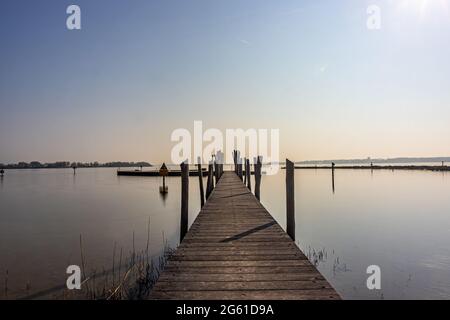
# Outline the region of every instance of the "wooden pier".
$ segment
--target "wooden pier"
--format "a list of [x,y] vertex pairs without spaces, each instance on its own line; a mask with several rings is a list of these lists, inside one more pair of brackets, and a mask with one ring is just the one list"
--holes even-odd
[[340,299],[337,293],[327,281],[309,261],[288,235],[278,224],[234,172],[224,172],[218,183],[190,229],[162,272],[150,295],[150,299],[203,300],[269,300]]

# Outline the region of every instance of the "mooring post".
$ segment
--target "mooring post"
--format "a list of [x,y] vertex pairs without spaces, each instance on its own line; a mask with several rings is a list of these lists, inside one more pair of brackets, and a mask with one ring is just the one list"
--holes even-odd
[[[334,195],[335,192],[335,164],[336,163],[332,162],[332,191]],[[372,171],[373,173],[373,169],[371,169]]]
[[261,171],[262,163],[261,158],[259,155],[256,159],[255,157],[255,196],[259,201],[260,199],[260,193],[261,175]]
[[238,174],[241,181],[243,181],[243,167],[242,158],[238,157]]
[[215,184],[217,185],[219,178],[219,166],[217,162],[217,157],[214,162],[214,170]]
[[247,186],[250,191],[251,191],[251,170],[250,161],[248,158],[246,163],[247,165],[246,171],[247,181]]
[[247,162],[245,156],[243,159],[244,165],[243,180],[244,185],[247,185]]
[[287,216],[286,223],[286,228],[287,232],[291,239],[295,241],[295,204],[294,181],[294,163],[287,159],[286,160],[286,212]]
[[222,177],[223,171],[224,155],[225,154],[221,151],[218,151],[217,153],[216,160],[218,164],[218,181]]
[[181,193],[181,214],[180,235],[180,243],[184,238],[188,230],[188,210],[189,188],[189,165],[187,160],[180,165],[181,169],[181,184],[182,188]]
[[206,195],[206,199],[208,199],[209,198],[211,193],[213,189],[213,165],[211,161],[208,166],[208,173],[207,182]]
[[201,161],[201,157],[198,157],[198,165],[197,163],[198,168],[199,182],[200,193],[201,207],[203,207],[205,202],[204,192],[203,181],[203,175]]
[[237,150],[233,150],[233,154],[234,168],[235,173],[238,174],[237,159]]

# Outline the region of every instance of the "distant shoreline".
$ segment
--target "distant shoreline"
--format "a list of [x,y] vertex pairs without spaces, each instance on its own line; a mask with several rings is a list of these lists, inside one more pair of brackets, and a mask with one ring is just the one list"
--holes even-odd
[[85,168],[125,168],[140,167],[144,168],[153,167],[153,165],[147,162],[114,162],[102,163],[94,162],[90,163],[70,162],[60,161],[62,162],[48,163],[42,163],[35,161],[28,163],[24,162],[20,162],[15,164],[0,164],[0,169],[25,169],[62,169]]
[[[319,169],[335,170],[339,169],[340,170],[344,169],[351,170],[393,170],[391,171],[398,170],[406,170],[427,171],[450,171],[450,166],[440,166],[434,165],[436,166],[416,165],[387,165],[383,166],[377,165],[373,165],[357,166],[353,165],[343,166],[323,166],[316,165],[318,166],[299,166],[297,165],[293,168],[301,170],[307,169],[310,170],[321,170]],[[283,167],[281,168],[284,170],[287,168]]]
[[295,164],[304,165],[314,165],[335,163],[336,164],[351,164],[355,165],[360,164],[371,164],[369,163],[378,164],[400,164],[423,163],[433,163],[450,162],[450,157],[399,157],[395,158],[380,158],[350,159],[346,159],[324,160],[314,160],[300,161],[296,161]]

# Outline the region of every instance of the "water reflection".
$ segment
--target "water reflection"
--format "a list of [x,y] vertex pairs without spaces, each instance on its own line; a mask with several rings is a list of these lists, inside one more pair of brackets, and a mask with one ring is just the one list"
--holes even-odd
[[[8,282],[9,291],[8,297],[21,297],[27,294],[27,283],[31,286],[30,294],[40,291],[45,292],[48,288],[57,287],[65,283],[65,270],[69,264],[81,265],[80,254],[79,235],[83,234],[83,243],[88,270],[107,270],[112,263],[112,255],[114,244],[123,249],[124,256],[133,251],[133,231],[135,251],[139,251],[146,247],[148,218],[151,220],[150,232],[149,253],[152,257],[159,257],[163,252],[165,246],[176,247],[179,241],[180,199],[174,195],[180,194],[180,177],[167,178],[167,183],[173,196],[160,197],[159,188],[159,179],[151,177],[117,177],[115,169],[102,168],[92,169],[78,168],[75,176],[72,170],[8,170],[8,183],[1,182],[0,205],[0,281],[4,283],[4,276],[9,269]],[[194,177],[195,181],[190,182],[189,224],[193,222],[200,209],[199,199],[198,178]],[[4,296],[3,289],[0,293],[0,299]]]
[[[296,238],[299,246],[303,251],[344,298],[375,299],[415,299],[450,298],[450,279],[447,274],[450,267],[450,214],[450,197],[450,176],[435,172],[376,170],[355,170],[348,169],[339,171],[339,193],[329,192],[330,176],[328,170],[296,170],[295,174],[296,202]],[[284,171],[279,176],[266,176],[262,184],[262,203],[281,225],[285,228],[286,222]],[[365,284],[368,276],[365,271],[369,265],[379,265],[382,271],[382,290],[368,290]],[[336,181],[332,173],[332,187]]]
[[168,195],[168,193],[166,192],[160,192],[159,195],[162,203],[164,207],[166,206],[166,202]]
[[332,193],[335,194],[335,170],[333,167],[332,172]]

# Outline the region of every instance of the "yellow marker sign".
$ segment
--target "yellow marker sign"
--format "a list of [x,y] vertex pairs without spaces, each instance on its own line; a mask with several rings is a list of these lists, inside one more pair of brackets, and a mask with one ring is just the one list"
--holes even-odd
[[168,170],[167,166],[165,164],[164,162],[159,171],[160,176],[167,176],[169,171]]

